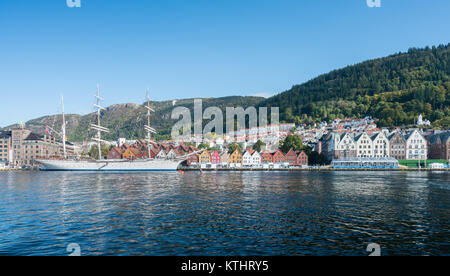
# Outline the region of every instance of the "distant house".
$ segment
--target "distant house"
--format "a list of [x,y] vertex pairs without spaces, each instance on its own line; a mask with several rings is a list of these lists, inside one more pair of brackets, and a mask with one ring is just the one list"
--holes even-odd
[[427,138],[429,146],[429,158],[431,159],[435,159],[450,160],[450,131],[446,131],[441,133],[428,136]]
[[206,150],[202,152],[199,156],[199,163],[202,164],[211,164],[211,153],[210,155],[209,151]]
[[222,166],[228,166],[229,162],[230,156],[227,152],[223,152],[221,155],[221,160]]
[[116,160],[122,159],[123,150],[119,147],[113,147],[107,155],[107,159]]
[[273,154],[273,163],[276,164],[284,164],[286,162],[285,157],[285,156],[281,150],[279,150]]
[[189,158],[185,161],[187,161],[187,165],[189,166],[194,165],[198,165],[199,163],[199,154],[192,154],[192,155],[188,157]]
[[424,160],[428,159],[427,145],[427,141],[426,140],[418,130],[417,129],[410,132],[405,139],[406,139],[406,159],[409,160]]
[[242,159],[242,154],[239,150],[235,150],[230,156],[229,163],[231,168],[232,167],[242,167],[242,163],[243,157]]
[[309,161],[308,156],[304,151],[302,151],[297,154],[297,160],[296,165],[299,166],[307,166]]
[[264,164],[273,163],[273,157],[272,153],[268,152],[270,151],[266,151],[261,155],[262,163]]
[[168,159],[174,159],[178,157],[179,155],[178,151],[174,148],[171,148],[167,154],[166,154]]
[[221,155],[216,151],[215,151],[211,153],[211,164],[218,165],[222,163],[221,159]]
[[132,160],[139,159],[143,158],[143,156],[141,152],[137,149],[133,147],[129,147],[123,154],[123,158],[125,159]]
[[254,151],[254,153],[252,155],[252,166],[260,166],[262,163],[262,159],[261,155],[258,151]]
[[290,166],[296,166],[297,164],[297,155],[295,151],[291,148],[287,154],[285,156],[285,163],[289,163]]
[[254,152],[254,150],[248,149],[247,149],[243,155],[242,158],[242,164],[244,167],[248,167],[252,166],[252,155]]
[[406,158],[406,140],[400,132],[397,131],[393,133],[387,138],[389,138],[390,156],[398,160],[405,160]]

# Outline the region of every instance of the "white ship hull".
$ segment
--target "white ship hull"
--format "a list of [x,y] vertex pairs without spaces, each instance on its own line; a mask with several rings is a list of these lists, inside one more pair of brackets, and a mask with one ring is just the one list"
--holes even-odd
[[170,160],[163,160],[153,159],[151,160],[112,160],[90,161],[61,160],[37,160],[42,165],[40,170],[49,171],[123,171],[176,171],[182,161]]

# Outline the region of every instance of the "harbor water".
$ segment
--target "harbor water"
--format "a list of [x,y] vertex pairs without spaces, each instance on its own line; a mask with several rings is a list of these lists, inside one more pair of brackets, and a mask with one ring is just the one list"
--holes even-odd
[[372,172],[339,171],[319,172],[240,172],[130,173],[34,172],[10,171],[0,173],[0,255],[68,255],[68,244],[78,244],[81,255],[146,255],[151,256],[232,255],[247,256],[347,255],[368,256],[367,246],[373,242],[381,246],[381,255],[450,255],[450,172]]

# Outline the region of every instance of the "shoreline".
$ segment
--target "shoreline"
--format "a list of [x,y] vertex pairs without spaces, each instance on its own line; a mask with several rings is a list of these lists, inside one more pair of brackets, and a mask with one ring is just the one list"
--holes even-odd
[[[399,168],[395,169],[383,168],[378,169],[372,168],[351,168],[347,169],[341,168],[280,168],[276,169],[250,168],[216,168],[214,169],[210,168],[205,169],[201,169],[201,171],[264,171],[268,172],[273,171],[313,171],[317,172],[326,171],[437,171],[450,172],[450,168],[438,169],[424,168],[418,169],[420,168]],[[180,171],[200,171],[200,169],[196,168],[184,168]]]
[[[383,168],[375,169],[377,168],[347,168],[349,169],[341,168],[276,168],[269,169],[257,168],[207,168],[203,169],[195,168],[182,168],[178,171],[189,172],[201,171],[208,172],[243,172],[247,171],[254,172],[297,172],[301,171],[308,172],[321,172],[344,171],[356,171],[354,172],[363,171],[375,171],[410,172],[421,171],[444,172],[450,172],[450,168],[439,169],[423,168],[399,168],[395,169]],[[39,169],[19,169],[15,168],[13,169],[0,169],[0,172],[19,171],[42,171]],[[105,170],[101,172],[106,172]]]

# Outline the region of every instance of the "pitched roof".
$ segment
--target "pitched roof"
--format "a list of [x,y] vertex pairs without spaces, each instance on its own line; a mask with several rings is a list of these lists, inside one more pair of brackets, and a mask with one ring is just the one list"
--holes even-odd
[[32,133],[29,134],[27,138],[26,138],[23,140],[30,141],[38,141],[43,139],[45,137],[42,135],[40,135],[32,132]]

